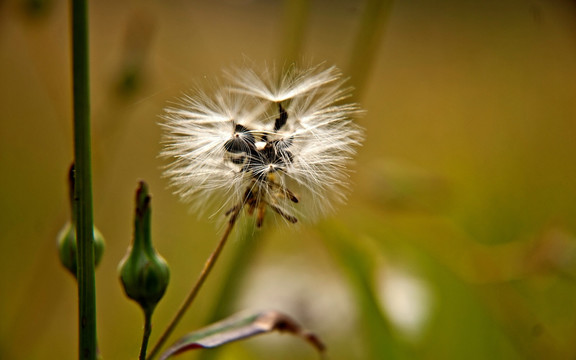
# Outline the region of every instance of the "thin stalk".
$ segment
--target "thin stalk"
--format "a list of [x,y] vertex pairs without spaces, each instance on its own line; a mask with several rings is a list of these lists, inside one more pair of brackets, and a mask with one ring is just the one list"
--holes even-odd
[[302,49],[309,16],[310,2],[309,0],[284,0],[284,28],[283,42],[281,42],[284,56],[283,59],[289,63],[301,61],[300,55]]
[[355,89],[354,98],[360,98],[365,88],[366,82],[376,55],[381,43],[381,40],[385,32],[388,19],[392,8],[393,0],[367,0],[360,23],[360,27],[353,47],[347,73],[350,77]]
[[[238,243],[242,243],[242,247],[237,247],[229,260],[229,265],[222,277],[222,281],[218,284],[220,288],[214,298],[215,303],[205,323],[210,324],[220,320],[230,314],[232,306],[230,299],[236,299],[241,290],[241,284],[246,275],[248,269],[258,255],[263,243],[261,239],[264,233],[263,229],[258,229],[254,220],[250,218],[243,218],[247,221],[241,221],[236,225],[241,227],[236,230]],[[198,360],[212,360],[218,358],[219,354],[220,348],[216,348],[211,351],[204,351],[199,353]]]
[[146,359],[151,360],[157,354],[180,321],[195,299],[198,293],[219,257],[224,247],[235,224],[239,214],[242,209],[242,206],[238,206],[231,214],[226,229],[219,242],[205,263],[201,272],[193,287],[175,315],[154,346]]
[[152,312],[150,311],[146,311],[144,315],[145,317],[143,336],[139,358],[139,360],[145,360],[146,358],[146,354],[149,338],[151,334],[151,324]]
[[78,257],[77,270],[79,310],[79,359],[88,360],[93,360],[97,359],[95,285],[93,237],[92,185],[91,162],[90,100],[89,89],[89,78],[88,19],[88,7],[87,0],[71,0],[72,23],[73,110],[74,126],[75,183],[76,221]]
[[350,284],[355,302],[359,305],[361,326],[363,330],[361,337],[365,343],[365,350],[368,358],[393,360],[397,359],[414,358],[405,356],[402,344],[395,338],[390,321],[381,310],[371,281],[371,276],[374,272],[373,265],[368,261],[369,257],[360,244],[345,226],[332,222],[325,222],[320,225],[319,229],[327,248],[332,254],[333,259],[339,262]]

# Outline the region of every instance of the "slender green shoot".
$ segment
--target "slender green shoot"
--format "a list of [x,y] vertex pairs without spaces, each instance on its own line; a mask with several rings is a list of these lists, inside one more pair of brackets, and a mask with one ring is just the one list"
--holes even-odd
[[283,59],[289,63],[299,61],[303,45],[309,17],[310,1],[308,0],[284,0],[284,32],[282,46],[282,51]]
[[147,348],[152,329],[151,325],[152,311],[145,311],[145,319],[143,335],[140,353],[139,358],[139,360],[145,360],[146,356]]
[[349,64],[347,73],[350,77],[355,89],[354,97],[359,99],[365,88],[366,81],[371,70],[373,63],[386,28],[387,22],[392,6],[393,0],[367,0],[361,20],[359,30],[357,34]]
[[88,25],[88,7],[87,0],[71,0],[72,23],[73,110],[74,130],[75,180],[75,206],[77,225],[78,266],[77,271],[79,307],[79,359],[86,360],[95,360],[97,356],[97,349],[94,252],[93,244],[94,240],[93,229],[91,155],[90,106],[89,83],[89,72]]

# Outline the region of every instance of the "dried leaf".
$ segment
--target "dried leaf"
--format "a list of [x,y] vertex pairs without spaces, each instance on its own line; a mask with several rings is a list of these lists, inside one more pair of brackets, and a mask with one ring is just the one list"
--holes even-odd
[[188,334],[179,340],[160,357],[160,360],[168,359],[170,356],[182,353],[186,351],[201,348],[214,348],[235,341],[274,331],[287,332],[302,338],[313,346],[319,353],[323,354],[325,350],[325,346],[316,335],[304,329],[290,317],[277,311],[266,311],[255,314],[241,314],[233,316],[194,332]]

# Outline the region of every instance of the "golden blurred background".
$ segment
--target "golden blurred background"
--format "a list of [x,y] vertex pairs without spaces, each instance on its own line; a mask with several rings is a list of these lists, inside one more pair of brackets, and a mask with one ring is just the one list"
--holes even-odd
[[[90,28],[95,222],[107,241],[107,250],[97,272],[99,342],[103,359],[137,358],[143,318],[136,304],[125,299],[117,277],[117,266],[131,240],[134,194],[139,179],[148,181],[152,196],[154,244],[171,265],[171,285],[155,313],[152,343],[184,297],[222,231],[213,220],[197,217],[168,190],[162,171],[159,118],[163,108],[190,87],[220,74],[221,69],[247,61],[284,63],[294,59],[338,65],[356,88],[356,99],[367,112],[359,121],[368,136],[355,164],[350,202],[320,224],[278,225],[272,221],[252,238],[231,241],[197,302],[179,326],[171,341],[220,317],[245,309],[275,309],[288,312],[325,341],[330,359],[575,359],[576,349],[576,2],[565,0],[518,0],[276,1],[264,0],[170,1],[91,1]],[[66,176],[72,157],[69,3],[59,0],[4,0],[0,8],[0,359],[72,359],[77,353],[77,311],[75,281],[58,263],[55,238],[69,217]],[[223,347],[221,351],[200,351],[179,357],[183,359],[317,359],[310,345],[287,335],[272,334]]]

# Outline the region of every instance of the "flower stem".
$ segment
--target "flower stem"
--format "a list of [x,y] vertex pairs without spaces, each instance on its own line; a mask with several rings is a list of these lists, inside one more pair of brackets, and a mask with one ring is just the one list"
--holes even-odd
[[77,225],[76,229],[77,233],[78,262],[77,267],[79,310],[79,359],[88,360],[95,360],[97,356],[96,327],[95,282],[95,273],[94,268],[92,190],[90,114],[88,50],[88,7],[87,0],[71,0],[72,22],[72,50],[73,96],[74,140],[75,168],[75,193],[74,197]]
[[285,31],[282,46],[284,58],[288,63],[300,61],[299,55],[300,56],[309,17],[310,4],[310,0],[284,0],[284,27]]
[[[249,267],[258,255],[264,243],[262,239],[265,233],[262,229],[258,229],[254,220],[250,218],[244,218],[245,221],[240,221],[237,225],[237,240],[243,246],[236,248],[229,261],[229,265],[222,277],[222,280],[219,285],[220,288],[215,297],[214,307],[210,312],[205,323],[210,324],[222,319],[229,315],[233,309],[231,299],[236,299],[241,290],[241,285]],[[220,348],[216,348],[211,351],[204,351],[199,353],[198,360],[209,360],[218,359]]]
[[146,353],[149,339],[151,332],[151,324],[152,312],[150,311],[145,311],[145,320],[144,327],[143,336],[139,358],[139,360],[145,360],[146,358]]
[[350,59],[348,73],[353,83],[355,90],[355,98],[360,98],[362,93],[365,88],[366,82],[381,43],[394,0],[367,0],[360,23],[360,27],[354,44],[352,54]]
[[205,263],[201,272],[193,287],[175,315],[160,337],[148,356],[147,359],[150,360],[156,355],[173,331],[181,319],[193,302],[220,255],[224,247],[235,224],[239,214],[242,209],[242,206],[237,206],[234,210],[229,216],[230,216],[226,229],[219,242]]

